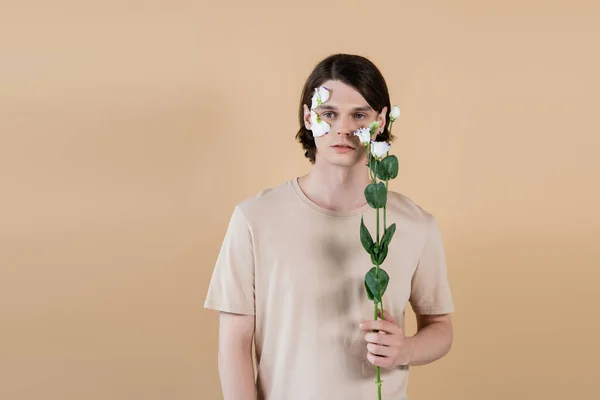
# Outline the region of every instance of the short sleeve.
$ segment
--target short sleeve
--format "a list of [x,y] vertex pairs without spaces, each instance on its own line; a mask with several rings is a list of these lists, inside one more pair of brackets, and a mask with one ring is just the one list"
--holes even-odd
[[416,269],[412,279],[410,302],[415,313],[422,314],[443,314],[453,312],[454,308],[451,292],[447,276],[447,269],[445,253],[442,238],[435,217],[429,214],[429,218],[426,233],[425,243]]
[[254,255],[252,234],[246,219],[238,205],[232,214],[213,272],[204,306],[206,308],[226,312],[249,315],[255,315],[254,292]]

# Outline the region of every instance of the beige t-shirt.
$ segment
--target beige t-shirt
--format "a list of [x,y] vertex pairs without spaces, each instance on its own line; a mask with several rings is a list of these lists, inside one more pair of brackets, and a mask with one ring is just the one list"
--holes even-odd
[[[267,189],[235,206],[214,270],[205,303],[206,308],[240,314],[255,315],[255,339],[258,400],[359,400],[377,398],[376,369],[366,358],[367,350],[359,322],[373,318],[374,305],[367,297],[364,285],[364,275],[373,266],[369,255],[361,245],[359,231],[361,215],[374,238],[376,233],[376,211],[367,205],[353,212],[336,212],[320,207],[305,195],[294,178],[274,188]],[[397,228],[383,266],[391,279],[383,298],[384,307],[404,328],[404,309],[410,303],[415,312],[423,314],[442,314],[454,311],[447,275],[443,243],[434,217],[403,195],[390,190],[388,194],[387,224],[396,223]],[[408,367],[401,367],[391,370],[381,368],[382,399],[406,400]]]

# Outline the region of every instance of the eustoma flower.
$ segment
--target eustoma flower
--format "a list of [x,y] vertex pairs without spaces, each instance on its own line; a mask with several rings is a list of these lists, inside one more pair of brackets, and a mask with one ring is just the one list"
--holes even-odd
[[360,141],[363,146],[368,147],[368,146],[371,142],[371,138],[379,126],[379,124],[377,121],[373,121],[367,128],[361,128],[355,131],[354,130],[354,135],[358,137]]
[[[383,296],[389,282],[389,274],[381,267],[387,256],[389,246],[396,230],[396,223],[387,226],[386,215],[388,186],[389,180],[396,178],[398,174],[398,160],[396,156],[387,154],[392,146],[389,142],[371,140],[371,137],[379,127],[378,122],[372,122],[368,128],[361,128],[354,132],[364,146],[367,153],[369,172],[372,183],[365,188],[364,194],[369,205],[376,210],[376,235],[374,239],[361,217],[360,232],[360,240],[363,247],[370,256],[373,267],[366,273],[364,283],[368,299],[374,301],[374,319],[377,320],[379,315],[383,320],[384,311],[383,304]],[[393,122],[399,117],[401,111],[395,105],[389,113],[389,131],[390,137]],[[382,384],[379,365],[376,367],[377,375],[376,384],[378,388],[378,399],[381,400],[381,388]],[[383,233],[380,238],[380,210],[383,210]],[[377,312],[380,307],[380,314]]]
[[354,136],[358,136],[359,140],[360,140],[361,144],[366,145],[364,144],[368,145],[370,143],[371,139],[371,133],[369,129],[370,128],[361,128],[354,132]]
[[372,141],[371,144],[371,152],[374,157],[379,160],[390,150],[391,146],[388,142],[380,142]]
[[312,99],[310,115],[311,125],[311,130],[313,134],[313,137],[319,137],[329,133],[331,128],[329,124],[321,119],[319,115],[314,110],[329,99],[329,92],[327,88],[323,86],[319,88],[315,88],[315,92],[313,95]]

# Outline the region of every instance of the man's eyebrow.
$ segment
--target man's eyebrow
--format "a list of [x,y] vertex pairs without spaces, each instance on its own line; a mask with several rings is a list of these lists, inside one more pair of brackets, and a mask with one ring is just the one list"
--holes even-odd
[[337,107],[331,105],[327,105],[323,104],[318,107],[318,108],[322,110],[326,110],[337,111]]
[[360,107],[357,107],[352,110],[356,112],[361,111],[371,111],[373,110],[372,107],[368,106],[364,106]]
[[[352,112],[358,112],[373,111],[372,107],[368,106],[360,106],[362,107],[357,107],[353,108]],[[318,107],[318,108],[322,110],[338,111],[337,110],[339,109],[336,107],[331,105],[323,104]]]

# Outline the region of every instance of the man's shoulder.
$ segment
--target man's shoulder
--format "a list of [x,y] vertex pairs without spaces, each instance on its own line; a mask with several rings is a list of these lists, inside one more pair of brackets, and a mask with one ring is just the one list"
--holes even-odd
[[289,203],[290,199],[293,195],[292,180],[287,180],[287,181],[268,187],[261,188],[253,195],[244,199],[236,204],[236,208],[246,216],[247,219],[257,215],[264,216],[267,211],[275,211],[279,205]]
[[421,223],[428,224],[434,216],[421,205],[404,194],[396,191],[388,190],[387,208],[388,212],[396,214],[400,217],[416,223]]

